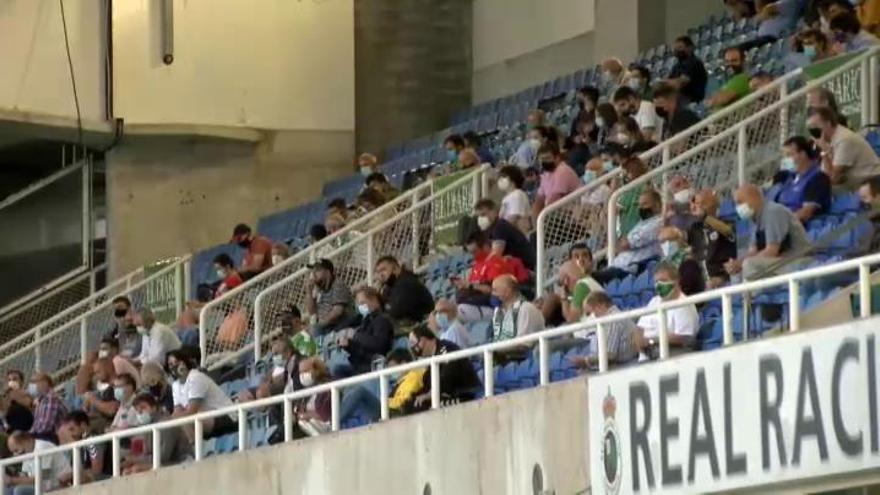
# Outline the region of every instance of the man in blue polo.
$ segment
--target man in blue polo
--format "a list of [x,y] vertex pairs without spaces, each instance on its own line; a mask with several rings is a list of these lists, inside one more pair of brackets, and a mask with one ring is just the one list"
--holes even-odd
[[779,192],[774,199],[792,211],[797,219],[804,223],[818,215],[827,213],[830,207],[831,199],[831,187],[830,178],[822,171],[819,161],[819,152],[812,142],[802,136],[795,136],[788,139],[784,145],[784,156],[781,167],[786,177]]

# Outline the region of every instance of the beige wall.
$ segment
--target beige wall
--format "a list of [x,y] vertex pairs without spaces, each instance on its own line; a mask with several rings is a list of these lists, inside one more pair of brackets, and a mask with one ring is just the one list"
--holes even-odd
[[[4,0],[0,6],[0,59],[2,63],[2,75],[0,79],[0,109],[70,118],[75,118],[76,114],[58,0]],[[104,100],[105,14],[102,7],[104,0],[78,0],[65,2],[65,12],[82,118],[86,120],[102,120],[104,116]]]
[[351,173],[351,161],[354,151],[354,132],[335,132],[289,131],[268,134],[261,144],[192,137],[130,137],[107,154],[108,243],[112,275],[123,274],[136,267],[161,258],[196,251],[228,240],[233,226],[240,221],[256,226],[257,217],[294,206],[319,197],[324,182]]
[[165,66],[161,59],[161,0],[126,0],[113,3],[114,110],[129,123],[188,123],[278,129],[316,130],[354,130],[354,29],[353,0],[311,1],[272,0],[191,0],[174,2],[174,63]]
[[389,423],[280,446],[220,457],[202,462],[81,488],[76,492],[85,495],[113,494],[144,495],[159,493],[254,494],[294,495],[357,494],[409,495],[427,493],[423,487],[430,482],[432,494],[533,495],[533,468],[539,464],[543,473],[543,493],[569,494],[582,493],[588,486],[586,383],[583,379],[565,383],[395,420]]

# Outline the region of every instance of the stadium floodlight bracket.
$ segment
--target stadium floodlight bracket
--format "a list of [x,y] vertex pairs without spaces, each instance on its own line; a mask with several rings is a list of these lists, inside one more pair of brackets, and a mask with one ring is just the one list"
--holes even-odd
[[162,0],[162,10],[161,14],[162,30],[162,60],[164,64],[169,65],[173,63],[174,59],[174,17],[173,6],[174,0]]

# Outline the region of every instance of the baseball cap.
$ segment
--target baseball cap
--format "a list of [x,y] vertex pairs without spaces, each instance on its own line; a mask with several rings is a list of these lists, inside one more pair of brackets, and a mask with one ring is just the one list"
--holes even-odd
[[322,258],[317,260],[313,263],[308,265],[308,269],[324,269],[330,271],[331,273],[334,272],[334,266],[330,260]]

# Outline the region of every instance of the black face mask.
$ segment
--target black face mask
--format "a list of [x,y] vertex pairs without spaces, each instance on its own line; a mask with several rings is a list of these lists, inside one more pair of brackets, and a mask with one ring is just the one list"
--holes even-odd
[[681,60],[682,60],[686,59],[688,55],[686,51],[682,50],[675,50],[673,53],[676,59]]
[[821,136],[822,132],[821,128],[815,127],[810,127],[809,126],[808,131],[811,137],[815,139],[819,139]]
[[114,310],[114,316],[117,318],[123,318],[127,314],[128,310],[123,308],[118,308]]
[[164,389],[161,383],[149,387],[150,394],[154,396],[155,397],[159,397],[161,396]]
[[645,220],[650,218],[654,216],[654,211],[650,208],[640,208],[638,209],[639,217],[643,220]]
[[240,247],[246,249],[251,245],[251,240],[249,239],[245,239],[240,241],[236,244]]
[[556,163],[553,161],[541,161],[541,166],[544,171],[550,172],[554,171],[556,167]]
[[390,274],[387,280],[386,285],[393,286],[397,279],[397,275],[392,273],[393,274]]
[[668,117],[668,112],[663,108],[658,106],[656,107],[655,108],[655,113],[656,113],[658,117],[665,119]]

